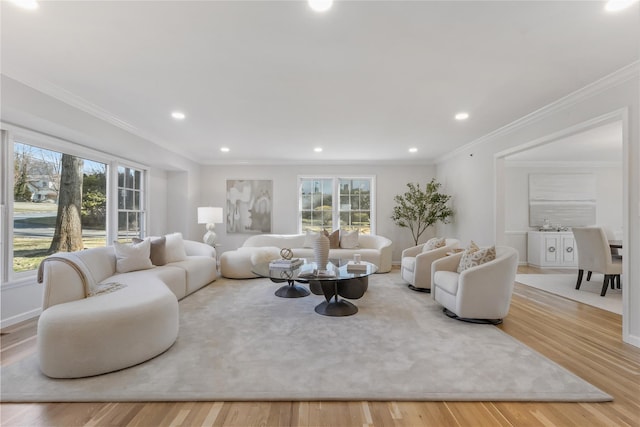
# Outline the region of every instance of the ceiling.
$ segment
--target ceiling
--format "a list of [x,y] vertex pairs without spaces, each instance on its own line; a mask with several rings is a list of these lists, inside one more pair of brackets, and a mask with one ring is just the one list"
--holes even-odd
[[[591,1],[337,1],[331,10],[321,15],[311,11],[304,1],[139,1],[41,2],[38,11],[26,11],[1,1],[1,71],[5,75],[68,102],[202,164],[240,163],[427,163],[463,145],[473,141],[639,59],[640,53],[640,10],[637,2],[628,10],[614,14],[604,12],[603,3]],[[178,122],[169,116],[174,109],[185,112],[186,119]],[[471,117],[463,122],[454,120],[454,114],[466,110]],[[227,154],[219,150],[224,146],[231,148]],[[314,147],[323,147],[322,153],[313,152]]]

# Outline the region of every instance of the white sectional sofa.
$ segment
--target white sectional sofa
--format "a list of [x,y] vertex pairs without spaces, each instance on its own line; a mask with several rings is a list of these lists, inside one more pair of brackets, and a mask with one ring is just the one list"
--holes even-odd
[[[305,247],[306,234],[292,234],[288,235],[270,234],[262,234],[249,237],[239,249],[222,253],[220,257],[220,265],[221,275],[226,278],[243,279],[259,277],[251,271],[254,263],[280,257],[280,248],[291,248],[294,257],[314,259],[314,253],[313,248],[309,246]],[[336,258],[351,259],[355,253],[360,254],[362,260],[373,263],[378,266],[378,273],[385,273],[390,271],[392,267],[392,241],[385,237],[377,235],[371,235],[359,234],[357,247],[348,249],[340,248],[330,249],[329,258]]]
[[176,340],[179,326],[178,300],[212,282],[217,276],[215,249],[203,243],[185,240],[182,259],[143,270],[120,273],[116,271],[116,252],[112,246],[67,253],[59,253],[45,259],[41,265],[38,278],[44,286],[43,310],[38,323],[38,349],[41,371],[48,376],[56,378],[71,378],[91,376],[122,369],[145,361],[167,350]]

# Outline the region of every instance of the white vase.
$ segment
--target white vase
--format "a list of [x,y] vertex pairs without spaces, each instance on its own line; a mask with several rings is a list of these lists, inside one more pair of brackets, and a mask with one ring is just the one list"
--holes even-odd
[[314,242],[314,250],[315,262],[318,270],[325,270],[327,267],[329,252],[330,245],[329,238],[321,233]]

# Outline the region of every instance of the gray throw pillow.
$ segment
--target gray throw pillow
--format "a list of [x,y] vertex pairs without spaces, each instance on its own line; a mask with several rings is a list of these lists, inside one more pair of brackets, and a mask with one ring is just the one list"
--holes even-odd
[[[166,253],[166,237],[163,237],[152,239],[151,238],[150,258],[153,265],[158,266],[162,266],[167,264]],[[133,243],[138,243],[144,240],[137,238],[132,238]]]

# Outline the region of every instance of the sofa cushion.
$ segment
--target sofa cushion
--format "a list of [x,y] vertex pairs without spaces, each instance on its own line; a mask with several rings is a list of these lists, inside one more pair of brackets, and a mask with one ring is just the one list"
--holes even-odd
[[150,239],[146,239],[139,243],[124,244],[114,241],[114,247],[116,255],[116,271],[119,273],[124,273],[133,271],[149,269],[153,267],[150,258]]
[[401,261],[401,265],[403,269],[413,272],[415,268],[416,257],[403,257]]
[[428,240],[423,247],[423,252],[432,250],[446,246],[446,238],[441,238],[435,237]]
[[434,283],[437,284],[437,287],[443,290],[452,295],[456,295],[458,287],[459,279],[459,273],[443,270],[439,271],[436,271],[434,275]]
[[166,240],[165,253],[166,257],[165,261],[168,263],[179,261],[186,259],[186,252],[184,246],[182,234],[178,232],[179,233],[166,234]]
[[344,249],[354,249],[358,247],[359,235],[359,230],[354,230],[350,231],[340,231],[340,247]]

